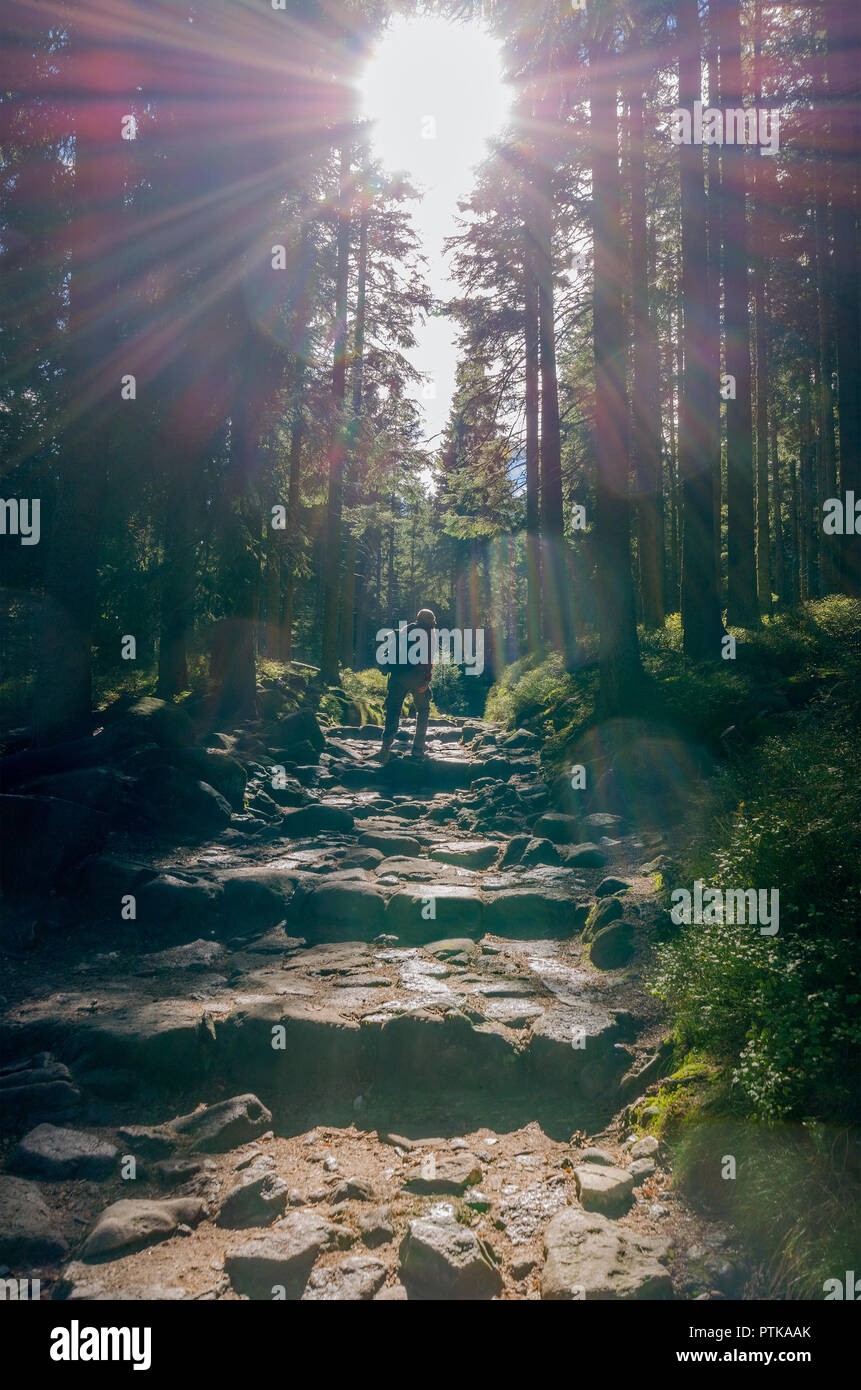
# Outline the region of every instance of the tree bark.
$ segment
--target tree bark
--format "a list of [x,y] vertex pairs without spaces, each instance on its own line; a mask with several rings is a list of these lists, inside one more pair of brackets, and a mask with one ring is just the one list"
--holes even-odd
[[642,675],[636,629],[634,591],[631,562],[628,486],[629,458],[625,328],[622,299],[624,255],[620,224],[620,188],[618,153],[616,56],[606,39],[594,41],[590,48],[592,185],[594,253],[594,312],[596,503],[595,536],[598,570],[600,705],[605,719],[635,708]]
[[637,521],[639,587],[644,627],[648,630],[659,628],[664,622],[663,589],[663,535],[659,361],[657,337],[649,306],[646,195],[644,99],[641,79],[632,84],[629,96],[630,122],[630,148],[631,291],[633,358],[631,447],[637,492],[636,516]]
[[541,637],[540,608],[540,505],[539,464],[539,335],[538,284],[535,273],[533,240],[530,226],[524,225],[524,306],[526,501],[527,644],[530,651],[537,650]]
[[[743,627],[756,628],[760,623],[756,586],[750,338],[748,290],[748,240],[747,236],[745,146],[724,144],[722,151],[722,186],[726,371],[735,381],[735,397],[726,400],[727,460],[727,555],[728,563],[727,622]],[[716,0],[720,53],[721,103],[724,109],[742,107],[745,97],[741,55],[739,0]]]
[[[126,146],[121,138],[122,120],[129,102],[115,64],[111,71],[114,90],[109,96],[79,93],[74,159],[74,195],[69,231],[70,271],[68,340],[65,345],[67,423],[62,435],[58,482],[45,569],[45,591],[35,696],[35,722],[39,743],[47,744],[85,731],[92,709],[92,642],[98,611],[98,569],[103,511],[116,411],[136,409],[132,402],[121,402],[121,376],[131,369],[120,353],[116,304],[118,287],[116,269],[124,241],[123,192]],[[99,56],[97,44],[89,37],[82,41],[81,67]],[[78,50],[72,33],[72,56]]]
[[[682,541],[681,611],[685,653],[698,660],[720,660],[723,632],[714,545],[714,461],[709,452],[716,444],[709,423],[713,396],[719,387],[712,373],[715,354],[709,339],[716,327],[711,309],[707,247],[707,214],[702,147],[691,143],[680,145],[682,274],[682,375],[679,416],[679,470],[682,493]],[[679,107],[690,110],[701,90],[701,38],[696,0],[678,0],[679,65]]]
[[324,683],[333,684],[339,680],[339,636],[342,568],[342,524],[344,467],[349,443],[349,427],[345,420],[348,274],[351,226],[350,211],[351,180],[350,175],[350,148],[346,139],[342,145],[340,158],[335,307],[335,329],[331,391],[333,439],[329,454],[322,628],[321,677]]

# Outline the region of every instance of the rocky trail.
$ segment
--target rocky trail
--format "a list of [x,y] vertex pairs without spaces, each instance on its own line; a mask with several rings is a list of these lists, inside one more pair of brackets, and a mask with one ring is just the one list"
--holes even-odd
[[[476,721],[432,720],[426,761],[407,758],[408,724],[387,767],[375,760],[379,726],[320,726],[308,710],[283,720],[280,753],[255,723],[184,752],[150,700],[145,734],[125,742],[118,769],[89,766],[21,784],[13,800],[78,806],[81,835],[92,817],[109,818],[90,854],[58,872],[51,899],[34,895],[26,834],[6,875],[18,875],[17,932],[6,938],[0,1018],[0,1098],[7,1132],[0,1181],[0,1262],[6,1276],[40,1278],[43,1297],[155,1299],[651,1298],[737,1296],[747,1278],[728,1231],[710,1225],[673,1192],[657,1139],[631,1132],[627,1112],[673,1064],[657,1006],[640,981],[655,915],[650,874],[664,844],[605,812],[579,817],[555,811],[538,769],[538,739]],[[93,808],[100,786],[156,807],[148,822]],[[43,821],[38,853],[52,857]]]

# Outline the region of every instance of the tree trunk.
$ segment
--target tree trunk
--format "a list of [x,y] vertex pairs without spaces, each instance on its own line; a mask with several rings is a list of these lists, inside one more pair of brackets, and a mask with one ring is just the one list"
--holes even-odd
[[[859,130],[861,111],[857,88],[860,56],[859,45],[859,12],[856,0],[831,0],[827,7],[828,51],[827,67],[831,110],[832,176],[832,197],[834,324],[837,364],[840,483],[841,494],[851,491],[861,498],[861,269],[859,265],[859,216],[861,137]],[[856,536],[842,537],[842,580],[845,593],[861,597],[861,558]]]
[[648,273],[648,244],[646,210],[644,97],[640,77],[632,86],[630,94],[630,184],[631,288],[633,359],[631,447],[637,492],[637,524],[639,587],[644,627],[648,630],[659,628],[664,622],[663,589],[663,546],[660,396],[658,343],[653,320],[649,310]]
[[[714,461],[708,450],[716,445],[709,424],[713,394],[718,392],[712,369],[715,354],[708,340],[716,325],[711,310],[707,248],[707,215],[702,147],[692,143],[680,145],[682,273],[682,375],[679,417],[679,469],[682,493],[682,540],[681,611],[685,653],[695,659],[715,661],[721,658],[722,627],[718,581],[714,561]],[[696,0],[678,0],[679,61],[679,107],[690,110],[699,97],[701,84],[701,39]]]
[[[761,614],[771,615],[771,593],[768,476],[768,327],[766,315],[766,284],[768,268],[764,188],[766,177],[762,152],[758,147],[754,154],[754,188],[752,204],[754,246],[755,366],[756,433],[756,567],[758,601]],[[763,103],[761,49],[762,43],[762,0],[756,0],[754,19],[754,102],[758,109]]]
[[538,284],[535,273],[533,244],[531,230],[527,224],[524,228],[524,301],[526,500],[527,644],[530,651],[535,651],[539,646],[541,635],[540,608],[541,599],[540,554],[539,439],[539,333]]
[[618,155],[616,56],[605,40],[590,45],[592,187],[593,206],[596,502],[595,537],[598,568],[600,703],[605,719],[635,708],[642,677],[637,637],[631,560],[628,485],[629,466],[625,336],[621,270],[624,260],[620,223],[620,190]]
[[299,556],[299,497],[301,452],[304,422],[302,414],[300,397],[303,374],[299,368],[294,396],[294,413],[291,427],[288,474],[287,531],[288,553],[287,558],[288,570],[281,621],[281,657],[286,662],[292,660],[296,578]]
[[[819,502],[836,496],[836,447],[834,413],[833,368],[834,356],[831,285],[828,251],[828,210],[829,206],[827,153],[813,163],[816,187],[815,204],[815,239],[818,328],[818,422],[821,484]],[[820,592],[824,595],[834,592],[837,586],[839,553],[835,546],[836,537],[822,533],[822,514],[820,510],[815,524],[819,527],[820,557]]]
[[[121,130],[129,99],[125,94],[101,98],[91,92],[81,95],[74,156],[74,197],[69,229],[70,271],[68,339],[64,350],[67,366],[66,424],[62,434],[58,484],[45,569],[45,593],[35,694],[35,721],[39,743],[46,744],[70,737],[87,729],[92,710],[92,641],[98,613],[98,568],[103,510],[116,411],[139,408],[121,401],[121,376],[127,369],[119,352],[116,268],[124,238],[123,212],[124,152]],[[94,47],[88,38],[81,67]],[[114,654],[118,673],[122,665],[119,649]],[[115,91],[118,86],[116,68],[111,69]]]
[[327,684],[337,683],[339,676],[339,636],[342,570],[342,520],[344,467],[349,444],[349,427],[345,419],[347,331],[347,304],[350,237],[350,199],[351,189],[349,144],[345,141],[341,148],[335,299],[335,330],[331,392],[333,435],[329,456],[322,628],[321,679]]
[[[709,375],[713,384],[708,401],[708,453],[712,463],[712,496],[714,563],[719,606],[722,611],[722,453],[721,396],[714,386],[720,380],[721,350],[721,212],[719,147],[709,144],[705,153],[708,184],[707,214],[708,232],[708,311],[710,319],[705,352]],[[719,68],[717,44],[714,34],[709,33],[708,85],[713,104],[719,103]]]
[[[561,445],[556,358],[552,243],[553,221],[552,161],[548,150],[536,159],[533,226],[535,230],[535,268],[538,285],[538,318],[541,400],[540,409],[540,507],[543,571],[542,621],[544,636],[556,641],[569,659],[573,656],[570,596],[565,571],[564,509],[561,468]],[[544,123],[549,120],[549,104],[544,101]]]
[[[348,459],[349,474],[347,491],[350,503],[355,505],[360,495],[360,465],[359,452],[361,437],[367,273],[368,224],[370,212],[368,205],[363,204],[360,220],[357,263],[357,293],[353,343],[351,414]],[[356,572],[358,549],[356,536],[351,533],[347,538],[341,621],[341,661],[352,668],[355,664],[356,644]]]
[[770,427],[772,491],[775,541],[774,583],[778,604],[785,602],[786,596],[785,565],[785,545],[783,521],[783,499],[782,482],[780,474],[777,421],[773,416]]
[[[728,567],[727,620],[731,624],[753,629],[760,624],[756,585],[750,339],[748,291],[748,240],[747,236],[745,146],[722,145],[722,185],[726,372],[735,380],[735,397],[726,400],[727,442],[727,551]],[[741,56],[739,0],[717,0],[720,53],[721,102],[724,109],[742,107],[745,98]]]

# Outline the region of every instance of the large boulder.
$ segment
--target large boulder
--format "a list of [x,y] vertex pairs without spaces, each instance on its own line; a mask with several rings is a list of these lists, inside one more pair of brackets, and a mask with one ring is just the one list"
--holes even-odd
[[200,780],[213,787],[228,801],[234,810],[239,811],[243,809],[245,792],[247,781],[247,774],[243,766],[227,752],[219,749],[193,749],[186,752],[183,761],[189,771],[193,771]]
[[341,807],[319,804],[312,804],[284,813],[281,824],[283,832],[289,838],[303,838],[327,832],[336,833],[350,832],[354,826],[354,818],[350,812]]
[[15,1267],[26,1269],[43,1263],[62,1259],[68,1252],[68,1245],[65,1237],[43,1200],[38,1184],[21,1178],[3,1175],[0,1179],[0,1262]]
[[112,822],[107,815],[77,803],[46,796],[0,795],[0,887],[5,892],[48,892],[60,876],[86,857],[102,850]]
[[25,1175],[52,1180],[60,1180],[80,1178],[98,1180],[107,1177],[115,1170],[118,1153],[117,1147],[88,1132],[43,1123],[24,1135],[11,1157],[10,1166],[14,1171]]
[[81,1253],[83,1260],[91,1260],[117,1251],[135,1249],[158,1242],[173,1235],[180,1225],[193,1226],[204,1216],[205,1204],[199,1198],[185,1197],[174,1199],[122,1199],[109,1206],[101,1215],[84,1243]]
[[617,969],[627,964],[634,952],[634,938],[632,925],[624,921],[614,921],[596,933],[589,949],[590,960],[598,969],[607,970]]
[[161,747],[170,749],[191,747],[195,741],[195,729],[190,717],[180,707],[153,697],[142,697],[110,729],[117,742],[132,745],[154,741]]
[[313,712],[306,710],[300,710],[283,718],[278,725],[278,736],[285,751],[306,741],[317,754],[323,753],[325,746],[325,736]]
[[57,797],[109,815],[113,814],[128,790],[130,780],[114,768],[96,767],[82,768],[53,775],[44,776],[20,786],[21,792],[29,795]]
[[538,837],[549,839],[555,844],[571,844],[577,841],[579,833],[579,819],[575,816],[557,812],[548,812],[538,817],[533,826],[534,834]]
[[458,886],[417,884],[394,893],[386,910],[385,929],[407,941],[418,942],[437,938],[441,935],[455,936],[480,935],[483,923],[483,903],[476,889]]
[[598,900],[591,909],[584,930],[583,936],[586,941],[592,939],[602,928],[623,917],[624,913],[624,906],[617,897],[611,895]]
[[227,1152],[255,1138],[272,1124],[272,1114],[253,1094],[247,1093],[209,1106],[203,1106],[187,1115],[179,1117],[171,1122],[167,1128],[190,1142],[192,1146],[202,1152],[219,1153]]
[[543,1300],[639,1300],[668,1299],[673,1297],[672,1285],[665,1263],[669,1256],[670,1242],[645,1236],[619,1226],[605,1216],[567,1207],[552,1219],[544,1233],[544,1263],[540,1293]]
[[467,1301],[490,1300],[502,1290],[502,1279],[488,1246],[472,1231],[458,1222],[452,1213],[441,1211],[435,1214],[411,1220],[400,1248],[401,1277],[411,1298],[446,1301],[461,1300]]
[[348,1232],[314,1212],[300,1210],[287,1215],[271,1229],[228,1251],[225,1261],[225,1268],[235,1291],[256,1300],[272,1300],[277,1293],[287,1300],[295,1301],[300,1299],[316,1259],[321,1252],[345,1247],[351,1241]]
[[80,1103],[81,1096],[66,1065],[55,1061],[50,1054],[42,1053],[23,1062],[10,1064],[0,1070],[0,1113],[7,1124],[12,1117],[28,1117],[32,1120],[69,1111]]
[[388,857],[400,856],[413,857],[420,855],[421,846],[419,841],[413,837],[393,831],[375,830],[366,830],[359,837],[359,846],[379,850],[383,856]]
[[136,902],[136,922],[152,936],[167,936],[175,939],[189,933],[200,936],[202,932],[212,929],[223,891],[220,884],[163,873],[142,884],[135,892]]
[[290,904],[289,918],[291,931],[311,941],[371,940],[384,930],[386,903],[376,884],[345,878],[336,882],[323,880],[308,891],[296,894]]
[[185,839],[201,839],[214,837],[230,823],[232,809],[224,796],[208,783],[196,779],[193,774],[169,764],[150,767],[137,782],[136,795],[146,818],[162,832]]

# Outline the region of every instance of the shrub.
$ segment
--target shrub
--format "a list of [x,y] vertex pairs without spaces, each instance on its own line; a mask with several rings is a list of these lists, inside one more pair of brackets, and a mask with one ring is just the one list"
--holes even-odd
[[465,686],[467,678],[462,667],[450,661],[441,660],[434,666],[432,674],[432,692],[433,702],[439,712],[460,715],[467,713],[468,705],[467,692]]
[[[733,1102],[739,1111],[771,1122],[785,1117],[852,1118],[858,1114],[853,1077],[861,1044],[861,983],[856,942],[856,922],[861,883],[861,795],[856,785],[850,732],[841,719],[810,711],[799,717],[790,734],[767,739],[760,748],[724,773],[713,793],[715,816],[704,840],[694,844],[683,865],[679,885],[701,877],[708,886],[778,888],[780,895],[780,930],[775,937],[763,937],[755,926],[723,923],[689,924],[658,950],[653,989],[670,1006],[682,1044],[707,1049],[731,1064]],[[734,794],[738,802],[733,811],[725,805]]]

